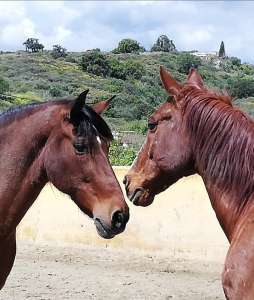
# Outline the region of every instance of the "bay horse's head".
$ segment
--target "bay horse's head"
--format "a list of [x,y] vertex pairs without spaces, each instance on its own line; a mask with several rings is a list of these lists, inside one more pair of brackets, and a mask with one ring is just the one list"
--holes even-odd
[[155,195],[163,191],[182,177],[195,173],[194,168],[193,155],[190,140],[187,133],[182,110],[183,106],[183,99],[182,90],[192,86],[198,89],[203,89],[203,81],[195,69],[191,70],[186,83],[180,84],[161,66],[160,73],[162,82],[166,90],[170,96],[167,101],[160,106],[150,117],[148,123],[148,131],[146,139],[138,155],[131,168],[125,177],[124,182],[129,199],[136,205],[146,206],[152,204]]
[[100,115],[106,109],[109,104],[111,99],[104,101],[98,103],[91,108],[85,104],[86,95],[88,91],[84,91],[75,101],[70,102],[70,105],[61,109],[60,114],[60,125],[51,133],[49,138],[45,162],[44,162],[48,180],[54,184],[57,188],[71,197],[81,210],[94,220],[98,233],[105,238],[111,238],[124,230],[129,217],[129,211],[119,184],[116,178],[108,159],[108,154],[110,143],[113,137],[109,127]]

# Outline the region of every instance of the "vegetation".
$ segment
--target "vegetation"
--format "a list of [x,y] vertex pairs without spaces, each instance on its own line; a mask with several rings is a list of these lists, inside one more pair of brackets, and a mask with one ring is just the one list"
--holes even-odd
[[6,94],[9,90],[9,85],[8,81],[7,81],[4,79],[0,77],[0,94]]
[[107,76],[109,73],[109,64],[107,60],[105,54],[101,53],[100,49],[95,49],[87,51],[86,51],[82,58],[81,62],[81,66],[83,70],[98,76]]
[[141,79],[144,72],[144,69],[140,63],[129,59],[122,61],[116,58],[112,58],[108,57],[99,50],[101,49],[90,50],[85,52],[82,56],[81,61],[81,66],[83,70],[95,75],[106,77],[111,77],[119,79],[125,80],[129,78],[137,79]]
[[181,73],[188,74],[189,70],[192,68],[198,68],[201,64],[201,60],[200,58],[193,55],[189,53],[182,53],[177,56],[178,67],[178,71]]
[[62,57],[66,57],[67,55],[67,49],[62,47],[61,45],[53,45],[53,49],[51,55],[54,56],[52,57],[56,59]]
[[135,53],[144,52],[145,50],[145,48],[139,45],[139,44],[136,40],[130,39],[124,39],[120,41],[117,48],[112,51],[112,52],[116,54],[123,53]]
[[114,140],[111,145],[109,154],[110,162],[112,165],[117,166],[126,165],[130,165],[135,158],[136,156],[136,152],[133,148],[129,147],[124,147],[124,145],[120,142],[116,140]]
[[153,46],[152,45],[151,52],[161,51],[166,52],[175,52],[176,50],[176,48],[174,44],[173,40],[171,40],[165,35],[160,35],[155,44]]
[[25,45],[26,50],[28,53],[31,49],[31,52],[39,52],[40,50],[43,51],[44,47],[44,45],[40,43],[39,44],[39,39],[33,38],[29,38],[22,44]]
[[241,98],[246,98],[250,97],[254,95],[254,81],[252,76],[247,75],[240,78],[237,76],[233,77],[228,79],[228,84],[230,93],[236,97]]
[[220,58],[225,58],[226,55],[225,50],[224,42],[222,41],[220,46],[219,53],[220,54],[218,54]]
[[[89,88],[88,104],[108,98],[114,94],[117,95],[105,116],[114,132],[134,132],[142,137],[146,131],[147,117],[168,97],[161,85],[159,74],[159,66],[164,65],[180,82],[185,80],[190,67],[199,67],[199,71],[208,87],[221,90],[228,90],[233,97],[235,103],[254,117],[254,69],[253,65],[242,63],[240,59],[233,57],[201,59],[189,53],[177,52],[167,52],[123,53],[118,54],[102,52],[98,49],[79,53],[70,53],[57,59],[52,56],[52,51],[47,51],[34,53],[28,52],[0,53],[0,110],[6,109],[13,105],[20,105],[31,102],[40,101],[54,97],[63,97],[71,95],[77,95],[82,91]],[[121,164],[130,163],[138,147],[126,147],[120,139],[114,142],[111,151],[111,161],[115,164]]]

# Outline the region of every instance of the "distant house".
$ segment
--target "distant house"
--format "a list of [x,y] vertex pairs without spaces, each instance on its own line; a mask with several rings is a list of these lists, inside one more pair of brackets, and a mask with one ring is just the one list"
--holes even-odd
[[113,131],[113,133],[114,139],[115,139],[121,142],[124,147],[132,147],[137,150],[140,149],[140,148],[144,141],[145,137],[144,135],[137,133],[133,131],[123,131],[119,132]]
[[210,60],[212,58],[218,58],[218,52],[216,51],[206,52],[202,52],[194,51],[196,52],[192,52],[191,54],[205,60]]

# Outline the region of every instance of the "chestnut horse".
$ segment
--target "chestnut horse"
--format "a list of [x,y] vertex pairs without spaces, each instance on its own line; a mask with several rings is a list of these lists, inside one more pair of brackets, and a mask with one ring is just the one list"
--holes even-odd
[[206,89],[202,79],[196,70],[191,70],[186,83],[180,85],[162,66],[160,72],[162,82],[170,98],[153,113],[149,120],[147,137],[141,150],[124,180],[128,197],[136,205],[146,206],[151,204],[156,194],[160,193],[181,178],[196,173],[202,177],[214,210],[222,228],[230,243],[230,247],[226,259],[222,279],[224,291],[226,298],[231,300],[254,299],[254,285],[253,281],[254,275],[254,123],[251,118],[233,106],[229,96],[213,92]]
[[109,105],[110,100],[101,102],[91,108],[85,104],[87,90],[74,99],[65,99],[37,104],[32,104],[7,111],[0,116],[0,151],[1,155],[0,168],[0,287],[3,287],[13,265],[16,252],[16,228],[19,223],[40,192],[47,182],[51,182],[61,191],[69,195],[82,211],[94,220],[98,233],[105,238],[111,238],[124,230],[129,217],[128,207],[124,199],[121,189],[108,160],[108,151],[112,135],[110,129],[99,114]]

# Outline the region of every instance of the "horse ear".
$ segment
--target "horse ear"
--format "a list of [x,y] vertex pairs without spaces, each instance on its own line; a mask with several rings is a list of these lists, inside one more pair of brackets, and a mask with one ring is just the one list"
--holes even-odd
[[71,109],[70,114],[70,121],[73,123],[78,123],[81,115],[80,112],[81,112],[83,107],[84,107],[86,101],[86,97],[89,91],[88,89],[87,89],[78,96],[74,103],[74,104]]
[[167,71],[164,67],[160,66],[160,74],[161,80],[163,84],[164,87],[170,96],[176,97],[179,93],[179,92],[182,87]]
[[110,99],[103,101],[101,101],[97,103],[92,107],[94,111],[98,114],[102,114],[109,106],[111,102],[116,96],[117,95],[113,95]]
[[80,111],[83,107],[84,106],[86,101],[86,97],[89,91],[89,89],[86,89],[88,90],[83,91],[77,98],[72,108],[72,110],[76,111]]
[[202,78],[198,72],[197,69],[193,68],[191,68],[188,75],[187,82],[196,86],[200,88],[203,88],[204,87],[204,83]]

